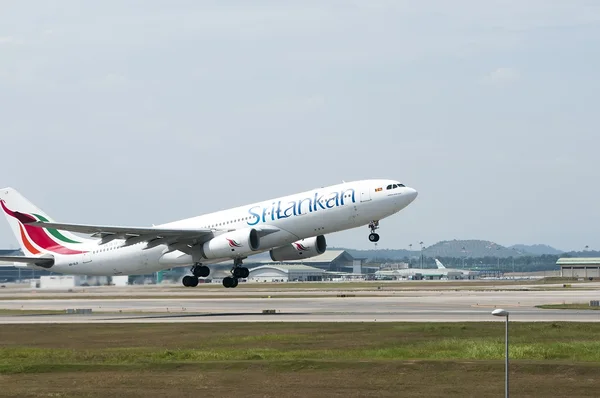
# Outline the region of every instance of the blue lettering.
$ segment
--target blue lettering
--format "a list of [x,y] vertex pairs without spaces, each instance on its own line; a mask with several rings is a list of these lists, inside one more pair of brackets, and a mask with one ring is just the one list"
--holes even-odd
[[327,199],[326,204],[328,209],[329,208],[338,207],[339,205],[338,194],[336,191],[331,198]]
[[281,214],[281,201],[278,202],[277,213],[277,219],[280,219],[289,217],[289,215]]
[[350,191],[352,192],[352,203],[355,203],[355,190],[352,188],[350,188],[345,190],[340,193],[341,203],[342,207],[344,204],[344,198],[346,193]]
[[[355,192],[354,188],[349,188],[340,192],[333,192],[326,195],[315,193],[314,198],[306,198],[295,201],[289,201],[286,208],[282,211],[282,201],[272,202],[271,206],[256,206],[249,209],[248,211],[253,219],[247,222],[248,225],[257,225],[260,221],[265,222],[269,214],[271,220],[287,218],[293,215],[295,216],[322,209],[324,210],[345,205],[347,203],[356,203]],[[304,212],[302,206],[305,201]]]
[[293,210],[293,215],[297,215],[296,212],[296,202],[294,201],[288,202],[289,206],[285,209],[284,214],[285,218],[290,217],[292,214],[288,214],[288,211]]
[[318,193],[315,193],[314,206],[314,211],[316,211],[318,210],[317,206],[318,204],[320,208],[325,209],[322,202],[323,196],[322,194],[319,198],[318,195]]
[[260,220],[260,215],[252,211],[253,209],[258,208],[259,208],[259,206],[255,206],[255,207],[250,208],[248,212],[249,212],[250,216],[251,214],[255,219],[256,220],[252,222],[250,221],[247,222],[248,225],[256,225]]
[[268,209],[269,208],[263,207],[262,210],[262,219],[263,223],[266,222],[266,216]]
[[298,211],[298,215],[302,214],[302,203],[306,201],[308,201],[308,208],[311,213],[312,211],[312,201],[310,198],[306,198],[299,201],[298,201],[297,205]]

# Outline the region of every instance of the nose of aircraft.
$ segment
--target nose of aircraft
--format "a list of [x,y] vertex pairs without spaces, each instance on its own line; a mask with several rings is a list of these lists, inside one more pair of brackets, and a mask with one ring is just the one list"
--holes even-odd
[[406,187],[406,194],[410,199],[411,203],[418,195],[418,192],[414,188]]

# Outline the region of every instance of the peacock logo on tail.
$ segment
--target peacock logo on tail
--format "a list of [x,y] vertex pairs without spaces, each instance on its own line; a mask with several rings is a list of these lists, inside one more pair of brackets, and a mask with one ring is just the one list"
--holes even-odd
[[35,222],[48,222],[46,218],[37,214],[28,214],[12,210],[7,207],[4,200],[0,200],[0,205],[5,213],[9,216],[17,220],[19,224],[20,238],[25,248],[34,255],[41,254],[44,252],[50,252],[60,254],[77,254],[86,253],[86,251],[74,250],[65,246],[65,244],[78,244],[83,243],[66,237],[57,230],[37,227],[28,224]]

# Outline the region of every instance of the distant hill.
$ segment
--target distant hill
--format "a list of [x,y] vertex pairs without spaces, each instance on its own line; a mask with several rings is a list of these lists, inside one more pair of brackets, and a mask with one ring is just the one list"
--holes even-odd
[[547,245],[541,244],[532,245],[516,244],[517,245],[510,246],[509,249],[514,249],[524,253],[538,256],[543,255],[559,255],[565,252],[560,250],[559,250]]
[[430,257],[499,257],[501,258],[523,256],[525,253],[514,249],[508,248],[493,242],[484,240],[453,240],[451,241],[442,241],[424,249],[424,255]]
[[[452,240],[450,241],[442,241],[427,247],[423,251],[424,257],[452,257],[456,258],[467,257],[498,257],[503,258],[536,255],[513,247],[508,248],[493,242],[484,240]],[[379,259],[386,260],[400,260],[409,257],[418,257],[422,254],[420,250],[410,250],[400,249],[396,250],[390,249],[364,250],[358,250],[346,248],[334,248],[332,247],[328,249],[347,250],[354,258],[364,258],[371,261]]]

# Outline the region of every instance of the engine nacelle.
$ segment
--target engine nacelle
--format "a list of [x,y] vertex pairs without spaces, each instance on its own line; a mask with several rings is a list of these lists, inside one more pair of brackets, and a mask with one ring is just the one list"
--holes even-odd
[[270,250],[270,256],[272,260],[277,262],[282,261],[287,261],[313,257],[322,254],[326,251],[326,241],[325,236],[321,235],[318,236],[300,240],[288,245],[280,247]]
[[204,257],[208,259],[213,259],[251,255],[255,251],[259,249],[260,245],[260,239],[257,230],[253,228],[247,228],[233,231],[219,235],[203,244],[202,248]]

